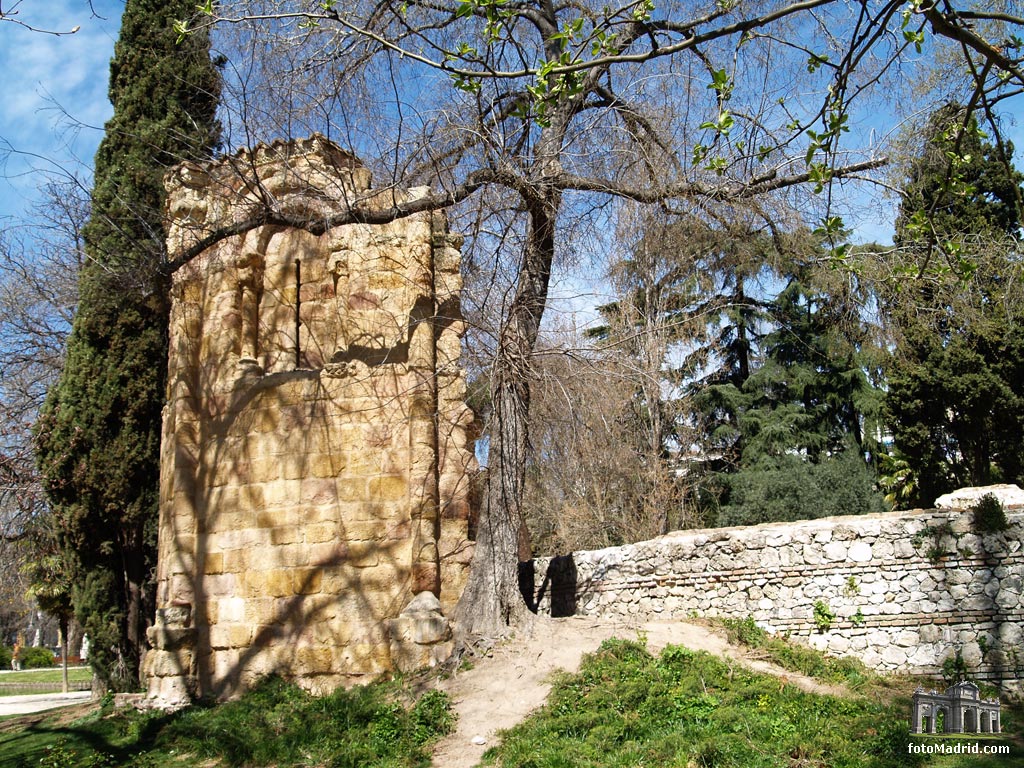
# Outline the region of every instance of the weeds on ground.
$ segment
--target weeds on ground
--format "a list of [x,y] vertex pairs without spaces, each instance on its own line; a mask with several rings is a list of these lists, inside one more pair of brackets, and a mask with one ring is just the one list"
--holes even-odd
[[506,734],[502,744],[485,755],[486,764],[507,768],[624,768],[628,766],[717,766],[721,768],[765,768],[779,766],[829,766],[833,768],[892,768],[924,765],[922,759],[908,753],[909,733],[904,710],[865,697],[855,700],[808,694],[769,675],[760,674],[706,653],[669,645],[656,659],[638,642],[614,640],[605,642],[596,653],[585,658],[578,675],[564,675],[556,681],[546,706]]
[[336,692],[320,698],[309,695],[295,685],[270,677],[238,701],[207,707],[193,707],[171,715],[130,711],[104,712],[68,727],[37,725],[21,733],[0,733],[0,765],[16,768],[148,768],[215,764],[225,766],[322,766],[326,768],[422,768],[430,765],[429,746],[435,739],[452,730],[455,721],[446,695],[430,690],[414,702],[404,701],[406,696],[399,683],[380,683]]
[[768,633],[751,618],[741,619],[725,619],[720,622],[726,630],[730,642],[760,651],[768,660],[785,669],[800,673],[826,683],[841,684],[856,690],[871,682],[878,682],[879,678],[856,659],[829,657],[811,648]]

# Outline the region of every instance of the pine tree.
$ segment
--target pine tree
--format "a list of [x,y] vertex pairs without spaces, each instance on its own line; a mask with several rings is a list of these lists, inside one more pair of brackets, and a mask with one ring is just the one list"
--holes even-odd
[[825,515],[863,513],[883,510],[883,499],[874,489],[875,475],[864,457],[875,454],[874,436],[880,396],[867,374],[866,355],[874,350],[868,326],[861,317],[862,296],[848,282],[835,280],[833,273],[817,268],[815,260],[795,257],[787,267],[784,286],[772,300],[764,300],[758,359],[745,379],[734,378],[705,389],[698,398],[698,405],[716,404],[717,425],[713,437],[731,453],[732,461],[720,462],[698,487],[705,516],[720,525],[752,524],[778,520],[808,519]]
[[208,38],[196,33],[179,43],[172,22],[194,12],[194,3],[181,0],[128,0],[111,66],[109,94],[114,110],[96,157],[90,221],[84,231],[87,261],[80,276],[80,301],[68,343],[66,365],[58,383],[50,392],[37,429],[38,455],[50,503],[58,522],[62,548],[74,574],[73,598],[76,615],[90,638],[90,661],[101,680],[113,690],[131,690],[139,685],[139,664],[153,610],[151,574],[155,566],[161,412],[165,389],[169,300],[162,212],[164,199],[162,175],[177,162],[207,158],[220,140],[215,114],[220,94],[220,76],[210,59]]

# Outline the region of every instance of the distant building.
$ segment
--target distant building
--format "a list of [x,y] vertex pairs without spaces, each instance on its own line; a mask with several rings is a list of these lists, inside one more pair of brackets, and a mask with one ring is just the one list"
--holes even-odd
[[980,696],[980,689],[972,682],[964,681],[947,688],[945,692],[925,691],[921,686],[913,693],[912,706],[911,731],[915,733],[1000,733],[1000,703],[998,698],[985,699]]

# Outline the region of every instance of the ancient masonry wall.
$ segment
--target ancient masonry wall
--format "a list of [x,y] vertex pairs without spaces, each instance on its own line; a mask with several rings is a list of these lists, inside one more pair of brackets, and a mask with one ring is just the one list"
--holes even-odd
[[[355,224],[332,228],[322,235],[280,226],[239,227],[242,233],[218,242],[174,275],[168,384],[163,430],[157,612],[146,663],[150,696],[166,704],[197,697],[230,697],[267,673],[279,673],[320,691],[394,667],[389,625],[419,592],[433,592],[448,613],[463,589],[471,547],[467,541],[468,483],[474,464],[460,355],[459,238],[449,234],[443,216],[424,212],[385,225]],[[280,213],[317,221],[358,202],[364,212],[414,199],[428,190],[375,192],[361,163],[320,136],[261,147],[208,166],[183,165],[168,176],[169,252],[175,254],[219,228],[245,221],[269,201]],[[446,625],[432,621],[433,636],[415,638],[427,644],[447,639]]]
[[939,675],[943,662],[959,652],[970,674],[979,681],[1002,682],[1005,688],[1020,695],[1024,668],[1024,553],[1021,546],[1024,516],[1020,509],[1008,511],[1010,527],[1001,533],[978,535],[972,531],[972,512],[932,510],[864,517],[839,517],[804,522],[672,533],[651,541],[536,561],[534,573],[539,611],[556,615],[574,615],[754,618],[761,626],[793,636],[832,654],[857,656],[873,669]]

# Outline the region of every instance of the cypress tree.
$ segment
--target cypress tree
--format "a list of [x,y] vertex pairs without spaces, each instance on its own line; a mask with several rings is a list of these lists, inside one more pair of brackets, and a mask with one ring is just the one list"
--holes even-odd
[[210,57],[209,38],[197,32],[179,43],[172,23],[195,12],[194,0],[127,0],[111,66],[109,94],[114,110],[96,156],[91,214],[84,231],[87,260],[80,276],[80,301],[69,338],[64,372],[49,394],[37,429],[38,457],[50,503],[60,531],[62,550],[72,569],[74,610],[90,639],[90,661],[99,678],[111,690],[133,690],[139,685],[140,662],[154,606],[152,577],[156,559],[161,411],[165,394],[169,292],[163,223],[163,173],[176,162],[208,158],[220,140],[216,115],[221,79]]

